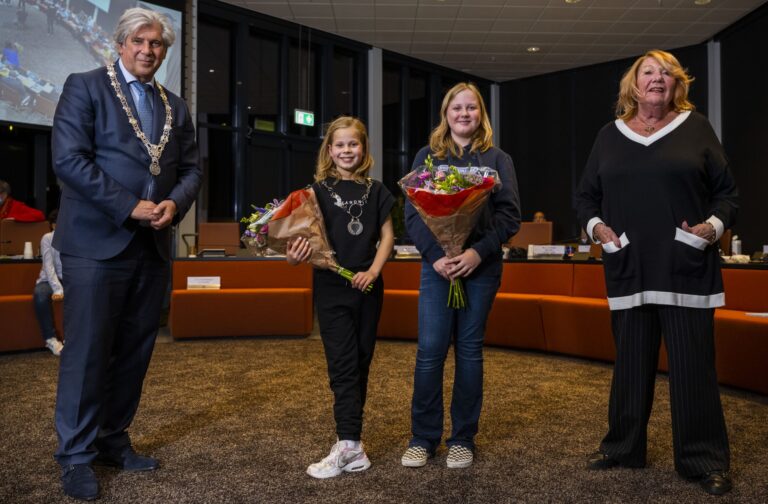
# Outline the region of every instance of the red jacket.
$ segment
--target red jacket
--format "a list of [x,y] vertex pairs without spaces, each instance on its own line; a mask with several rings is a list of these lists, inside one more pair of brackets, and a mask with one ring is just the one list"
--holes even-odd
[[0,205],[0,219],[14,219],[20,222],[40,222],[46,220],[44,214],[40,211],[30,207],[21,202],[16,200],[9,196],[8,195],[2,205]]

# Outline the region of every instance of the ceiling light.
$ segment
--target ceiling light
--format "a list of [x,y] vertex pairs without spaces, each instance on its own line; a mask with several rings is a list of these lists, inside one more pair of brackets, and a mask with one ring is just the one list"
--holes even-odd
[[216,71],[213,69],[209,69],[209,73],[213,73]]
[[705,5],[709,4],[711,0],[694,0],[694,3],[697,5]]
[[579,0],[565,0],[565,3],[569,4],[573,4],[578,3],[581,1]]
[[535,53],[540,51],[540,47],[536,46],[531,46],[526,49],[528,53]]

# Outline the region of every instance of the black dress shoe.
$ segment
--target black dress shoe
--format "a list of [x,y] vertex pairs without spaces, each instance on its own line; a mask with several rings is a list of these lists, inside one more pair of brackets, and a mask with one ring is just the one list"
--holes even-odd
[[63,469],[61,478],[62,484],[62,488],[65,494],[76,499],[88,501],[96,499],[99,493],[99,484],[94,472],[90,464],[75,464],[66,466]]
[[130,445],[119,452],[104,451],[99,453],[94,461],[95,464],[119,468],[126,471],[152,471],[159,468],[159,463],[157,459],[150,457],[137,454]]
[[604,453],[598,451],[594,453],[589,457],[587,465],[587,469],[592,470],[603,470],[612,468],[620,465],[619,460],[615,459]]
[[727,473],[723,471],[713,471],[701,476],[699,483],[702,489],[706,492],[713,495],[722,495],[729,492],[732,488],[732,483]]

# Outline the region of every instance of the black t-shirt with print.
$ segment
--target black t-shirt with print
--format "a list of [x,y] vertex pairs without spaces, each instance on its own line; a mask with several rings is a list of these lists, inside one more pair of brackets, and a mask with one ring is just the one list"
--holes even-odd
[[[373,263],[377,251],[376,245],[380,238],[380,230],[390,213],[394,204],[394,198],[388,190],[381,182],[373,180],[368,199],[359,218],[363,228],[359,235],[352,235],[348,230],[348,224],[352,219],[346,211],[335,204],[335,200],[328,189],[321,183],[315,183],[311,186],[315,192],[319,206],[323,215],[327,234],[331,246],[336,253],[337,262],[342,266],[355,272],[367,270]],[[344,202],[362,199],[366,191],[366,184],[353,181],[329,178],[324,181]],[[360,210],[356,205],[351,211],[356,217]]]

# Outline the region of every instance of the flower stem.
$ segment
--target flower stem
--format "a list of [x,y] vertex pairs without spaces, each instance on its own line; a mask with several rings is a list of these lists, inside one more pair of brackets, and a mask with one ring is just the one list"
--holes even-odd
[[447,307],[454,309],[462,309],[466,307],[466,298],[463,286],[463,282],[458,278],[450,281]]
[[[351,282],[354,277],[355,273],[343,267],[339,266],[335,272],[347,280]],[[365,294],[369,293],[372,289],[373,283],[369,283],[363,291]]]

